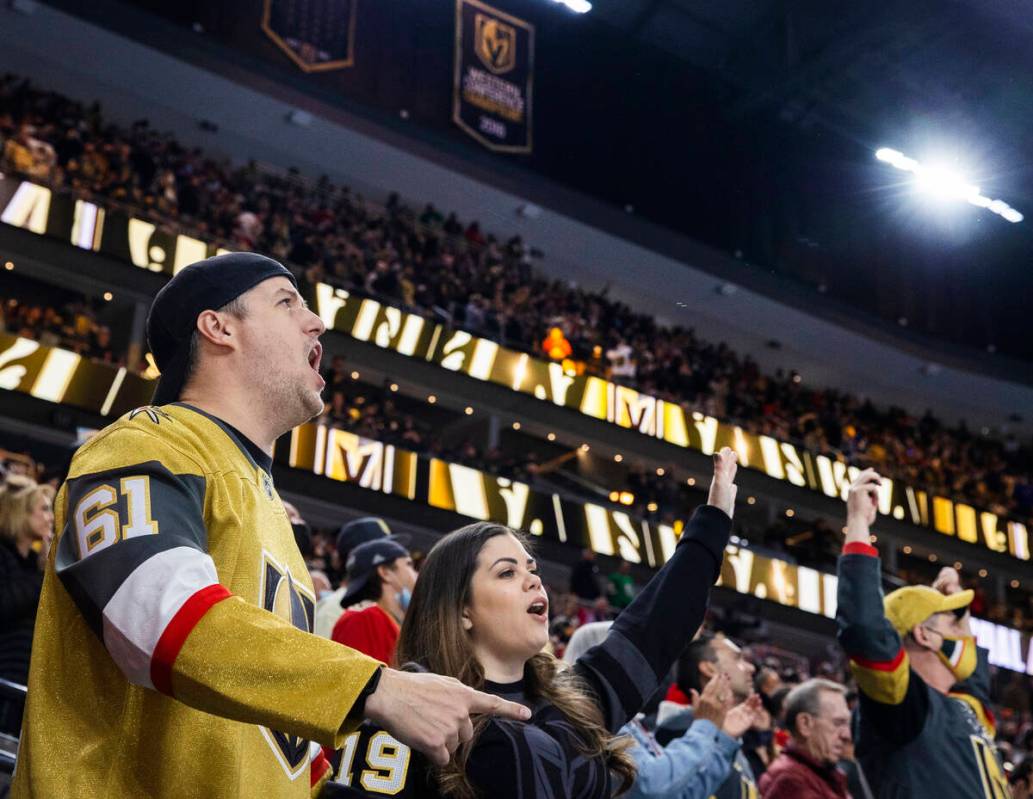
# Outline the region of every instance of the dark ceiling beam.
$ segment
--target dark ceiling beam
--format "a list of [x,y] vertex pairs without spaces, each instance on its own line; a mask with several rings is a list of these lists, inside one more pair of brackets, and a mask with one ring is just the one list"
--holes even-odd
[[663,0],[647,0],[643,5],[642,9],[629,26],[628,30],[631,38],[637,38],[644,28],[650,19],[656,12],[662,4]]
[[694,11],[679,4],[673,3],[668,3],[666,8],[689,20],[693,24],[705,30],[709,33],[714,34],[728,41],[733,40],[733,34],[722,28],[711,20],[700,15]]
[[760,82],[731,109],[732,116],[747,117],[765,107],[778,107],[810,86],[842,68],[861,56],[866,48],[878,42],[885,34],[901,32],[900,19],[893,13],[900,5],[899,0],[877,9],[866,3],[856,3],[845,20],[841,21],[839,27],[844,33],[831,32],[824,47],[812,56],[783,71],[768,72]]

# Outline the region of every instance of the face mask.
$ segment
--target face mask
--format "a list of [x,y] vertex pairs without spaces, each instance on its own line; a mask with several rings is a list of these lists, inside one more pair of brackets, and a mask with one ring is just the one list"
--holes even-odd
[[968,678],[975,670],[977,663],[976,642],[974,636],[957,637],[944,635],[941,647],[937,652],[938,656],[959,682]]
[[331,590],[324,590],[319,591],[318,598],[320,601],[335,593]]
[[408,610],[412,595],[410,589],[405,588],[396,595],[400,606],[403,611]]

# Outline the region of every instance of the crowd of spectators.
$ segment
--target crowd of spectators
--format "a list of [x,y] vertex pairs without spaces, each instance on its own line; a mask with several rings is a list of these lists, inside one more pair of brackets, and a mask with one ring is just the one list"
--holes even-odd
[[96,312],[87,301],[68,303],[60,307],[23,301],[18,298],[0,296],[0,331],[18,336],[35,340],[46,346],[61,347],[85,357],[116,366],[125,366],[125,353],[113,344],[111,329],[98,321]]
[[[540,356],[568,356],[585,368],[647,392],[815,451],[844,458],[936,492],[969,500],[980,507],[1028,518],[1033,514],[1033,450],[1011,435],[998,440],[963,426],[947,427],[930,412],[918,417],[898,408],[878,408],[863,398],[832,389],[806,385],[798,373],[781,370],[765,375],[755,361],[690,329],[666,326],[610,297],[607,290],[590,291],[551,276],[536,265],[533,251],[518,237],[502,240],[429,205],[415,211],[393,195],[382,209],[326,177],[307,182],[294,169],[278,175],[253,163],[237,166],[181,144],[143,119],[123,128],[106,122],[99,103],[86,106],[8,75],[0,80],[0,147],[3,168],[79,194],[126,205],[160,223],[238,248],[253,248],[294,265],[310,281],[326,281],[440,318]],[[562,330],[562,345],[549,331]]]
[[[539,456],[534,451],[522,452],[499,446],[481,446],[476,441],[484,436],[472,436],[459,424],[468,417],[411,398],[392,390],[390,379],[378,387],[355,378],[342,356],[335,356],[322,373],[326,382],[324,411],[321,421],[360,436],[407,449],[423,456],[467,465],[490,473],[524,481],[530,481],[538,470]],[[446,434],[446,427],[456,428],[455,434]]]

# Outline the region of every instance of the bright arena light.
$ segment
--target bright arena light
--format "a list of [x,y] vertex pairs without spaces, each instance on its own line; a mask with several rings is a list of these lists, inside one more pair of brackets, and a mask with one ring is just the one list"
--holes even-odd
[[938,199],[948,199],[965,201],[977,207],[984,208],[1012,223],[1017,223],[1025,219],[1023,215],[1003,201],[989,198],[982,195],[979,187],[968,183],[959,175],[943,168],[924,165],[896,150],[889,148],[879,148],[875,154],[876,158],[896,168],[914,174],[916,189]]
[[592,9],[592,4],[586,0],[553,0],[565,6],[570,10],[580,14],[586,13]]

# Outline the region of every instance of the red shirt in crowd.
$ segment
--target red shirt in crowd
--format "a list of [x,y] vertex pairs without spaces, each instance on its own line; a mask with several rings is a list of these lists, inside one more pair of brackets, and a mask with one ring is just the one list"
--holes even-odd
[[775,759],[765,773],[760,777],[758,785],[763,799],[850,799],[846,775],[835,766],[821,766],[805,753],[791,744],[786,750]]
[[354,649],[389,665],[393,664],[400,631],[399,625],[391,615],[382,609],[379,605],[374,604],[359,610],[346,610],[334,626],[331,637],[335,641]]

